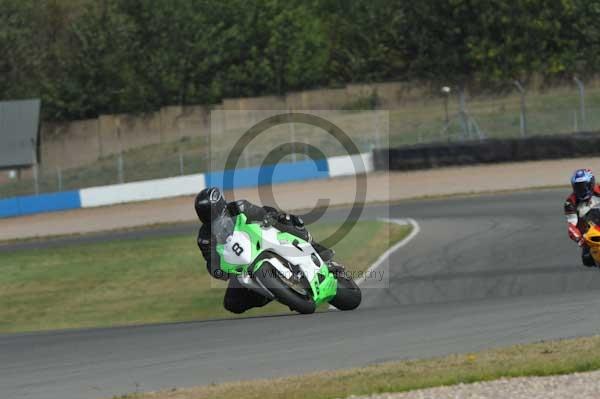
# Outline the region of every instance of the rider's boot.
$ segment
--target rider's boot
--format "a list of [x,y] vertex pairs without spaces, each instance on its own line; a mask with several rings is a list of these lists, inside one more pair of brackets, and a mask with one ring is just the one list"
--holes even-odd
[[252,308],[265,306],[271,300],[257,293],[242,286],[236,278],[231,278],[229,281],[228,287],[225,293],[223,304],[225,309],[236,314],[240,314]]
[[590,252],[590,248],[586,246],[585,245],[582,249],[582,262],[584,266],[591,267],[596,266],[595,262]]

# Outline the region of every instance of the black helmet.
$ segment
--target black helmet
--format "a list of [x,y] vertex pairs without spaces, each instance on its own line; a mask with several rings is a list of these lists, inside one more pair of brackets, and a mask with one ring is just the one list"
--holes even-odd
[[217,187],[203,189],[196,197],[195,202],[195,209],[198,217],[203,224],[210,224],[212,220],[222,215],[225,211],[227,204],[222,194]]

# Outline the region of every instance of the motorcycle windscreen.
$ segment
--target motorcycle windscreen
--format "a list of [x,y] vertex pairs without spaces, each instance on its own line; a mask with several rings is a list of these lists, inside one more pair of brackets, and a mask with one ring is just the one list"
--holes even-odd
[[222,244],[226,242],[228,237],[229,237],[233,234],[235,227],[235,223],[232,217],[226,216],[220,216],[212,221],[211,225],[211,229],[212,233],[216,238],[218,243]]
[[252,242],[250,236],[245,232],[235,230],[235,219],[227,216],[223,216],[214,220],[212,224],[212,232],[219,244],[223,244],[223,250],[222,255],[225,262],[234,265],[246,265],[251,263],[253,259]]

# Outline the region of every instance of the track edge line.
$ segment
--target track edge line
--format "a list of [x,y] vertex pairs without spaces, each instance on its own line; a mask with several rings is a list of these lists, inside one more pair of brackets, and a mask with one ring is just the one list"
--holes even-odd
[[[412,225],[412,230],[408,235],[381,254],[375,262],[370,265],[361,278],[355,281],[359,287],[366,279],[364,276],[368,275],[373,272],[393,253],[405,246],[417,236],[421,232],[420,226],[417,221],[411,218],[398,219],[388,218],[380,218],[377,220],[400,225]],[[329,310],[337,310],[336,308],[329,304]]]

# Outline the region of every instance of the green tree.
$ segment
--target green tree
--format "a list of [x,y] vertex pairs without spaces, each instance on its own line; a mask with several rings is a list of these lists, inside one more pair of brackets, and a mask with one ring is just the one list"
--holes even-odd
[[593,75],[598,73],[598,67],[600,63],[600,0],[574,0],[574,9],[572,19],[569,24],[564,30],[572,32],[576,44],[576,49],[572,55],[575,64],[574,68],[576,72],[588,75]]
[[597,72],[600,59],[600,0],[422,0],[418,1],[360,0],[117,0],[0,0],[0,99],[42,97],[46,119],[69,119],[93,117],[103,113],[148,112],[170,104],[211,104],[228,97],[256,96],[351,82],[372,82],[393,79],[459,85],[476,84],[482,87],[494,87],[516,78],[525,79],[533,74],[544,76],[550,81],[578,74],[589,76]]
[[387,79],[400,79],[404,77],[409,64],[409,60],[406,54],[407,46],[405,31],[410,30],[403,4],[397,1],[377,0],[357,0],[353,1],[337,0],[324,0],[316,3],[321,15],[327,15],[322,19],[327,26],[327,36],[329,44],[329,74],[331,81],[339,83],[350,82],[380,81]]
[[224,33],[223,47],[225,51],[222,58],[223,68],[219,78],[223,85],[223,95],[228,96],[271,94],[282,94],[289,90],[306,88],[321,84],[326,81],[327,49],[326,40],[321,21],[309,6],[300,1],[259,0],[252,2],[239,2],[233,11],[234,19],[227,27]]
[[112,113],[144,110],[144,95],[138,92],[138,86],[129,61],[132,44],[130,39],[133,28],[131,21],[117,10],[117,2],[113,0],[103,0],[88,5],[85,11],[70,26],[68,41],[71,47],[71,53],[65,57],[61,67],[63,75],[61,79],[53,82],[51,92],[46,99],[49,102],[53,118],[84,118],[96,116],[103,113]]
[[0,7],[0,59],[0,98],[7,99],[13,98],[17,99],[35,96],[39,91],[34,83],[39,77],[40,57],[34,42],[36,36],[33,21],[35,13],[35,2],[31,0],[0,0]]
[[490,84],[516,78],[525,78],[533,73],[549,76],[561,76],[573,71],[578,39],[573,28],[576,24],[576,4],[571,0],[425,0],[406,6],[406,12],[411,25],[406,31],[409,42],[411,64],[408,76],[431,81],[443,81],[463,85],[470,81],[477,81]]

